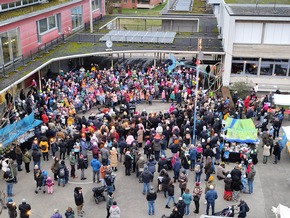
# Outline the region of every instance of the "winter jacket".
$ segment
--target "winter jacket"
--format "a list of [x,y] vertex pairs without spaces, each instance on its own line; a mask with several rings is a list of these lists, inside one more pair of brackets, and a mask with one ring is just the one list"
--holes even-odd
[[168,193],[168,196],[174,196],[174,185],[172,184],[173,185],[169,185],[167,189]]
[[118,206],[114,205],[112,205],[109,211],[110,213],[110,218],[120,218],[120,210]]
[[153,175],[156,170],[155,166],[156,164],[156,162],[154,158],[153,160],[149,160],[147,163],[148,169]]
[[50,217],[53,218],[62,218],[62,215],[57,212],[55,213]]
[[180,162],[178,161],[180,160],[176,160],[173,166],[173,171],[178,172],[180,171],[181,167],[182,167]]
[[124,162],[125,168],[131,168],[132,164],[133,158],[131,155],[127,154],[125,156],[125,161]]
[[163,169],[168,170],[168,163],[167,159],[163,158],[161,158],[158,163],[158,172],[159,172]]
[[192,195],[190,193],[186,193],[184,192],[182,196],[183,200],[183,202],[187,205],[189,205],[191,203],[192,199]]
[[146,198],[147,201],[155,201],[157,199],[157,195],[155,191],[153,192],[150,191],[147,195]]
[[263,156],[270,156],[270,146],[268,146],[264,145],[263,152]]
[[241,175],[242,175],[240,170],[239,170],[235,168],[235,169],[232,170],[230,174],[231,174],[231,176],[232,180],[233,180],[237,181],[241,179]]
[[195,161],[197,156],[197,149],[196,148],[192,148],[191,150],[190,148],[190,154],[189,152],[190,156],[190,160],[192,161]]
[[225,187],[224,186],[225,191],[232,191],[233,190],[232,187],[232,179],[227,177],[224,179]]
[[224,179],[225,177],[226,171],[224,167],[220,166],[218,166],[217,169],[217,177],[220,179]]
[[233,180],[232,183],[232,188],[234,191],[238,191],[242,190],[242,184],[240,179],[239,181]]
[[217,193],[214,189],[212,190],[208,190],[206,193],[205,199],[209,202],[214,202],[218,197]]
[[256,171],[253,167],[248,174],[248,181],[254,181],[254,178],[256,174]]
[[144,170],[142,174],[142,179],[143,183],[150,183],[150,182],[153,178],[153,174],[148,170]]
[[176,204],[177,209],[181,216],[184,216],[185,212],[185,202],[184,204],[183,200],[179,200],[177,203],[177,206]]
[[101,164],[99,160],[98,162],[98,160],[94,158],[92,159],[90,164],[94,172],[96,172],[100,170]]
[[84,202],[83,196],[81,192],[80,194],[78,190],[75,190],[74,193],[75,204],[78,206],[83,204]]
[[186,175],[183,174],[179,177],[178,182],[179,180],[179,188],[181,189],[185,189],[187,185],[188,179]]

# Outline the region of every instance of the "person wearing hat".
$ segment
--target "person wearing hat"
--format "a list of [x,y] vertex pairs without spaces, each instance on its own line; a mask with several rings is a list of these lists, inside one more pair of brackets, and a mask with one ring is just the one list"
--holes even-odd
[[157,199],[157,195],[153,187],[151,185],[150,190],[147,194],[146,199],[148,202],[148,215],[154,215],[155,213],[155,200]]
[[60,214],[58,209],[54,209],[54,213],[53,214],[50,218],[62,218],[62,215]]
[[198,214],[199,212],[199,206],[200,206],[199,202],[201,195],[203,191],[202,192],[202,187],[200,186],[200,182],[195,182],[195,186],[193,192],[193,200],[195,204],[195,209],[194,213]]
[[12,198],[8,198],[7,201],[7,202],[6,206],[8,210],[8,214],[9,218],[16,218],[17,216],[17,207],[15,203],[14,203]]
[[176,205],[176,209],[177,207],[179,214],[180,212],[181,218],[183,218],[183,217],[185,213],[185,204],[182,197],[179,197],[179,199]]
[[161,140],[161,136],[157,133],[154,138],[153,141],[153,148],[156,162],[157,160],[158,162],[160,157],[161,145],[162,141]]
[[216,214],[215,213],[215,201],[218,197],[218,195],[212,184],[211,186],[210,184],[209,189],[206,193],[205,198],[207,202],[206,213],[206,215],[209,215],[209,209],[211,206],[212,210],[212,215]]
[[26,201],[26,199],[22,199],[22,203],[18,206],[18,208],[20,212],[20,218],[29,218],[30,214],[31,207],[30,204],[29,205]]
[[225,185],[224,188],[224,194],[223,198],[228,201],[231,201],[232,199],[232,193],[233,189],[232,188],[232,180],[231,175],[229,172],[224,180]]
[[250,168],[250,170],[248,174],[248,182],[249,192],[247,193],[252,194],[253,192],[253,184],[254,178],[256,174],[256,169],[255,171],[254,166],[253,164]]

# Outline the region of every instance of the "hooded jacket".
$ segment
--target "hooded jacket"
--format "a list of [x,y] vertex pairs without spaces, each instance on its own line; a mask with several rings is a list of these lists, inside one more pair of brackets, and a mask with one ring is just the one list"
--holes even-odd
[[118,206],[116,205],[112,205],[109,211],[110,213],[110,218],[120,218],[120,210]]

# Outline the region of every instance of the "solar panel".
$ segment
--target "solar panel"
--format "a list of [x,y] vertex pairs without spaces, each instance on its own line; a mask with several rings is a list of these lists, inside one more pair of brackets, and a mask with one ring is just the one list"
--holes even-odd
[[136,31],[116,30],[111,30],[111,31],[102,37],[101,37],[99,41],[105,41],[110,40],[113,42],[123,42],[130,43],[128,42],[149,43],[161,43],[172,44],[176,35],[176,32],[158,32],[140,31]]

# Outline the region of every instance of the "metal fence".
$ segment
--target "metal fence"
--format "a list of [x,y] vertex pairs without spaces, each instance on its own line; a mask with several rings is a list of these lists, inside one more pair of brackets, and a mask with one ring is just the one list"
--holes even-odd
[[18,68],[22,66],[26,66],[28,62],[34,61],[37,57],[41,57],[41,55],[42,55],[49,52],[51,50],[63,43],[64,43],[65,39],[64,33],[58,37],[48,42],[41,45],[36,48],[29,51],[25,53],[22,53],[22,55],[18,57],[15,57],[10,63],[6,64],[0,65],[0,71],[2,75],[2,76],[7,77],[7,72],[16,71],[17,69]]

